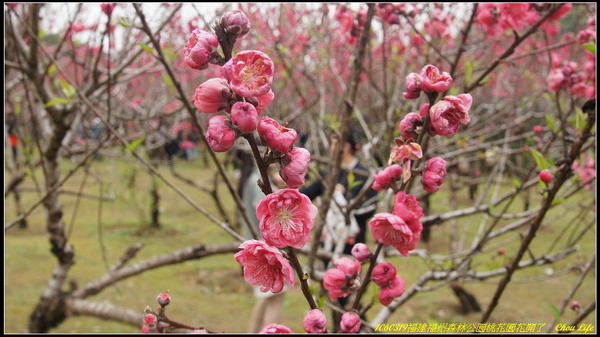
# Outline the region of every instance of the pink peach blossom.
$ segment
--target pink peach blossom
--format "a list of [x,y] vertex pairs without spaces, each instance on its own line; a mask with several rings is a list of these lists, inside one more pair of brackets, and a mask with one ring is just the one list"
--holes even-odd
[[319,309],[313,309],[306,314],[303,320],[303,326],[304,330],[308,333],[325,333],[327,329],[327,319],[323,312]]
[[380,243],[394,246],[402,255],[407,256],[409,251],[415,249],[420,235],[415,235],[405,221],[400,217],[396,215],[388,213],[378,213],[369,221],[369,227],[374,238]]
[[243,133],[254,131],[256,129],[259,115],[256,109],[252,104],[245,102],[237,102],[232,105],[231,111],[231,117],[232,121],[236,124],[239,130]]
[[362,324],[360,317],[356,312],[345,312],[342,316],[340,324],[340,331],[344,333],[359,333]]
[[419,97],[421,90],[421,84],[423,80],[421,76],[419,74],[415,73],[409,73],[411,74],[407,75],[405,79],[406,83],[406,89],[407,91],[403,93],[404,98],[407,99],[416,99]]
[[371,276],[371,280],[376,284],[381,287],[387,286],[396,276],[397,271],[394,265],[388,262],[383,262],[377,264],[373,270]]
[[456,96],[446,96],[439,101],[430,108],[430,113],[431,123],[437,135],[450,136],[454,135],[458,130],[460,124],[467,124],[470,120],[469,112],[472,102],[472,96],[469,94],[460,94]]
[[352,256],[358,260],[359,262],[363,262],[364,261],[370,257],[370,253],[369,249],[367,245],[363,243],[355,243],[351,251]]
[[114,3],[102,3],[101,6],[102,11],[107,15],[110,15],[113,11],[116,6],[116,4]]
[[203,83],[195,89],[194,99],[194,104],[199,111],[206,113],[216,113],[222,110],[226,109],[228,100],[231,96],[231,92],[226,80],[219,78],[211,78]]
[[222,75],[230,84],[232,90],[239,95],[247,98],[260,96],[268,93],[272,85],[274,70],[274,65],[271,59],[265,53],[254,50],[246,50],[238,53],[223,66],[221,70]]
[[228,33],[232,34],[237,37],[241,37],[247,34],[251,29],[249,20],[245,13],[239,9],[235,9],[227,12],[222,16],[221,21],[221,25]]
[[402,163],[406,161],[414,161],[423,157],[422,150],[419,144],[414,142],[410,140],[406,141],[397,137],[395,140],[396,146],[392,150],[390,156],[389,163]]
[[423,122],[421,117],[418,113],[409,113],[400,121],[399,125],[399,129],[401,134],[404,139],[411,139],[416,140],[418,137],[417,131],[416,133],[417,128],[423,126]]
[[256,208],[256,214],[259,221],[259,228],[264,239],[269,245],[281,248],[289,246],[301,249],[310,238],[310,232],[314,224],[314,220],[318,211],[307,196],[301,193],[296,189],[286,188],[268,195],[259,202]]
[[291,151],[297,139],[297,134],[295,130],[281,126],[277,121],[267,116],[265,116],[259,120],[257,129],[258,133],[261,138],[269,148],[276,150],[282,153],[287,153]]
[[201,70],[207,68],[209,64],[218,57],[217,49],[219,45],[218,39],[215,34],[199,29],[194,29],[184,47],[183,52],[184,59],[187,65],[193,69]]
[[283,179],[289,188],[298,188],[304,185],[305,181],[305,176],[308,169],[308,165],[311,159],[310,152],[303,148],[294,148],[289,153],[285,154],[281,161],[282,164],[280,174]]
[[334,300],[340,297],[345,297],[349,295],[358,288],[359,284],[358,278],[360,270],[360,262],[351,258],[343,257],[335,260],[333,263],[336,267],[334,268],[330,268],[325,274],[323,278],[323,287],[329,291],[329,295],[332,300]]
[[273,323],[264,327],[259,333],[262,334],[271,334],[290,333],[294,333],[291,329],[285,326],[280,324]]
[[379,297],[380,303],[385,306],[388,306],[395,298],[399,297],[404,293],[405,287],[405,282],[403,278],[399,276],[395,276],[391,283],[387,286],[380,288]]
[[205,137],[211,149],[216,152],[225,152],[230,150],[233,146],[237,137],[236,133],[231,127],[231,121],[223,115],[219,115],[209,118],[208,125]]
[[402,168],[399,164],[394,164],[388,166],[383,170],[378,173],[374,176],[374,182],[372,186],[373,190],[382,191],[392,186],[395,182],[400,180],[402,175]]
[[422,177],[422,185],[424,190],[430,193],[433,193],[438,191],[443,183],[445,175],[447,174],[446,167],[446,161],[439,157],[434,157],[427,161],[425,170]]
[[423,67],[420,73],[421,81],[419,88],[423,91],[428,92],[435,92],[440,93],[444,92],[448,90],[453,81],[453,80],[449,73],[445,72],[441,72],[438,68],[432,65],[427,65]]
[[279,250],[266,244],[265,242],[256,240],[249,240],[244,242],[239,246],[242,250],[234,255],[235,260],[244,267],[243,269],[245,280],[250,284],[256,286],[260,286],[260,292],[272,291],[274,293],[278,293],[282,291],[284,287],[284,281],[293,287],[295,282],[294,275],[294,271],[287,260],[284,258]]

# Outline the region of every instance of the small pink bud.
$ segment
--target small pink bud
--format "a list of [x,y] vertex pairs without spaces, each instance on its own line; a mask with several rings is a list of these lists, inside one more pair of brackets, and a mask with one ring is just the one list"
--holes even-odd
[[199,29],[194,29],[184,47],[183,52],[184,59],[187,65],[193,69],[201,70],[207,68],[211,62],[218,58],[218,54],[217,49],[219,45],[218,39],[215,34]]
[[228,100],[229,100],[232,94],[226,80],[219,78],[211,78],[203,83],[195,89],[194,98],[193,98],[195,107],[200,111],[206,113],[217,113],[222,110],[226,109]]
[[158,295],[157,300],[158,304],[162,307],[164,307],[170,304],[171,300],[171,298],[169,294],[167,293],[162,293]]
[[541,171],[539,174],[539,179],[546,184],[548,184],[553,180],[553,176],[551,172],[549,172],[551,171],[546,169],[546,170]]
[[347,312],[342,315],[342,316],[340,324],[340,331],[346,333],[358,333],[360,330],[362,324],[361,321],[360,316],[355,312]]
[[102,3],[101,6],[102,11],[107,15],[110,15],[113,11],[116,6],[116,4],[114,3]]
[[243,11],[238,9],[229,11],[224,14],[221,19],[221,25],[228,33],[233,35],[237,37],[241,37],[247,34],[251,30],[250,23],[248,18]]
[[417,131],[416,133],[417,128],[423,125],[422,119],[420,115],[416,113],[409,113],[399,122],[399,129],[401,134],[404,139],[411,139],[416,140],[418,137]]
[[446,161],[439,157],[434,157],[427,161],[426,167],[422,177],[422,183],[423,189],[430,193],[434,193],[438,191],[443,183],[445,175],[447,174],[446,167]]
[[578,312],[581,308],[581,306],[580,302],[576,301],[570,301],[569,304],[569,308],[574,311]]
[[502,248],[498,250],[497,254],[500,255],[505,255],[506,251],[506,249],[504,248]]
[[396,270],[395,266],[388,262],[383,262],[376,265],[371,275],[373,282],[379,286],[387,286],[396,276]]
[[402,168],[399,164],[394,164],[388,166],[383,170],[377,173],[374,177],[374,182],[372,188],[377,191],[382,191],[388,188],[393,186],[395,182],[400,180],[402,175]]
[[533,132],[537,135],[542,134],[543,131],[543,127],[539,125],[535,125],[533,128]]
[[218,115],[210,118],[208,122],[208,126],[205,137],[209,145],[213,151],[218,152],[225,152],[230,150],[233,146],[237,137],[236,133],[230,126],[231,121],[222,115]]
[[144,324],[147,325],[152,325],[157,323],[157,317],[153,314],[146,314],[144,317]]
[[243,133],[254,131],[256,128],[258,120],[258,113],[256,108],[252,104],[245,102],[236,102],[231,109],[231,117],[232,121],[236,124],[239,130]]
[[304,185],[305,181],[305,177],[311,157],[309,151],[303,148],[293,148],[289,153],[285,154],[281,161],[282,164],[280,174],[282,178],[286,183],[289,188],[298,188]]
[[297,134],[295,130],[281,126],[277,121],[267,116],[261,118],[258,124],[257,130],[260,137],[270,149],[276,150],[282,153],[287,153],[291,151],[297,138]]
[[293,333],[293,331],[287,327],[283,325],[273,323],[264,327],[259,333],[264,334],[272,334],[289,333]]
[[327,319],[323,312],[319,309],[313,309],[306,314],[303,321],[303,326],[304,330],[308,333],[322,333],[326,332]]
[[356,243],[353,247],[351,251],[352,256],[358,260],[358,261],[362,262],[369,258],[370,254],[370,253],[369,249],[367,245],[363,243]]

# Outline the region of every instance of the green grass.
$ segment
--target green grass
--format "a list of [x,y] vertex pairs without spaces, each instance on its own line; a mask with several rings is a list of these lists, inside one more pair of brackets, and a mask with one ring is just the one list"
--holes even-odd
[[[76,263],[69,274],[69,281],[73,280],[81,287],[106,273],[105,263],[112,265],[126,249],[137,242],[143,242],[145,246],[132,263],[160,254],[164,254],[195,244],[228,243],[231,237],[200,214],[164,184],[160,183],[162,229],[149,230],[150,178],[142,167],[130,161],[105,159],[93,163],[84,188],[86,194],[100,195],[100,183],[93,175],[104,182],[104,194],[114,196],[116,201],[102,203],[101,226],[98,222],[99,201],[82,198],[71,230],[70,241],[75,247]],[[178,321],[205,326],[216,331],[245,332],[255,300],[250,286],[242,279],[239,266],[229,253],[151,271],[123,281],[89,299],[96,301],[104,301],[142,312],[147,305],[155,307],[157,294],[169,289],[173,300],[167,311],[168,315]],[[29,228],[25,230],[13,228],[5,236],[5,332],[22,332],[26,330],[28,317],[37,301],[56,263],[49,250],[44,211],[40,208],[28,218]],[[522,283],[520,280],[544,274],[545,266],[518,271],[492,317],[493,322],[547,323],[552,317],[550,304],[558,306],[579,275],[572,273],[542,281]],[[446,285],[436,291],[420,293],[395,312],[388,323],[478,322],[480,314],[461,315],[458,309],[458,301]],[[594,197],[592,191],[583,191],[566,204],[551,212],[546,220],[560,219],[541,230],[532,247],[533,254],[537,256],[544,254],[551,242],[576,214],[574,204]],[[138,328],[88,317],[70,317],[51,333],[85,332],[139,332]],[[297,287],[287,292],[282,323],[297,331],[302,331],[302,318],[309,308]],[[410,287],[427,268],[426,264],[417,257],[391,259]],[[178,172],[208,187],[214,176],[211,168],[204,168],[201,161],[189,162],[178,161],[176,165]],[[553,266],[556,271],[584,261],[595,251],[595,229],[579,245],[580,251]],[[507,263],[518,247],[517,241],[503,246],[507,251],[506,257],[493,257],[495,252],[487,253],[476,259],[477,270],[483,271],[497,268]],[[434,228],[431,243],[420,245],[435,253],[447,253],[452,226],[448,223]],[[161,166],[160,171],[199,204],[216,215],[216,207],[208,195],[172,178],[167,168]],[[484,282],[463,284],[485,307],[496,289],[498,278]],[[584,307],[595,298],[595,279],[593,270],[575,297]],[[475,233],[483,215],[457,219],[456,227],[469,238]],[[432,211],[437,212],[451,209],[446,185],[432,200]],[[76,202],[75,196],[61,195],[65,222],[70,229]],[[66,190],[77,191],[85,176],[81,170],[65,186]],[[5,222],[15,218],[13,199],[9,197],[5,202]],[[39,199],[37,192],[22,192],[22,200],[26,208]],[[220,193],[230,214],[234,213],[234,207],[224,187],[220,186]],[[466,191],[458,191],[456,201],[461,208],[470,206]],[[76,164],[65,159],[60,165],[64,173]],[[518,198],[511,207],[512,211],[522,211],[522,201]],[[134,189],[127,189],[129,178],[134,171],[136,176]],[[567,322],[574,318],[574,313],[568,310],[561,321]],[[33,187],[33,180],[29,176],[21,186]],[[368,314],[372,318],[380,308],[378,303]],[[44,182],[40,170],[35,172],[38,182]],[[511,186],[502,186],[501,193],[509,190]],[[592,315],[584,322],[595,323]],[[595,218],[595,210],[586,216]],[[498,227],[510,222],[504,219]],[[107,253],[104,261],[102,245]]]

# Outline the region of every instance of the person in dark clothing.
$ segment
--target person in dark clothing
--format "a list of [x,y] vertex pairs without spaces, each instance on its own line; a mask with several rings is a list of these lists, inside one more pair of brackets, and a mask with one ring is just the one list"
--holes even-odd
[[[360,147],[353,132],[351,132],[348,137],[344,145],[341,169],[337,182],[336,190],[340,192],[344,196],[345,201],[349,202],[359,194],[363,187],[368,177],[369,173],[368,169],[360,163],[356,155],[357,151]],[[366,243],[367,223],[374,214],[376,205],[375,199],[378,193],[375,190],[369,189],[361,204],[353,213],[355,222],[358,227],[356,235],[348,238],[344,247],[343,253],[350,255],[352,247],[356,243]],[[325,187],[320,179],[310,185],[300,189],[300,192],[306,195],[312,200],[325,193]],[[328,174],[323,171],[320,176],[324,177]],[[349,186],[349,180],[352,186]]]

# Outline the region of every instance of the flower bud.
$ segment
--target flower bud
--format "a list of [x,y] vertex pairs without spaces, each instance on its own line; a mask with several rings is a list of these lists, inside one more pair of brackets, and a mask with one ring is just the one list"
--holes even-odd
[[158,304],[162,307],[165,307],[170,304],[171,300],[171,298],[169,294],[167,293],[162,293],[158,295],[157,300]]
[[258,113],[256,108],[252,104],[244,102],[236,102],[231,109],[231,117],[232,121],[236,124],[239,130],[243,133],[254,131],[256,128],[258,120]]
[[533,130],[533,132],[537,135],[541,134],[543,131],[543,127],[539,125],[535,125],[532,130]]
[[280,173],[281,176],[289,188],[298,188],[305,184],[305,176],[308,169],[308,165],[311,159],[310,152],[303,148],[293,148],[289,153],[285,154],[282,160],[282,165]]
[[355,312],[347,312],[342,315],[342,316],[340,324],[340,331],[346,333],[357,333],[360,331],[361,325],[361,320],[359,315]]
[[309,311],[304,318],[303,322],[303,326],[304,330],[308,333],[322,333],[326,332],[327,319],[323,312],[319,309],[314,309]]
[[215,34],[199,29],[194,29],[184,47],[183,53],[186,64],[193,69],[201,70],[207,68],[210,62],[214,61],[219,56],[217,50],[219,44],[217,36]]
[[381,287],[388,285],[396,276],[396,270],[395,266],[388,262],[383,262],[376,265],[372,272],[371,277],[374,283]]
[[114,3],[102,3],[101,6],[102,11],[107,15],[110,15],[113,11],[116,6],[116,4]]
[[578,312],[581,308],[581,306],[580,302],[576,301],[570,301],[569,304],[569,308],[574,311]]
[[237,137],[236,133],[230,126],[231,121],[228,120],[225,116],[221,115],[217,115],[210,118],[208,122],[208,126],[205,137],[211,149],[216,152],[225,152],[230,150],[233,146]]
[[241,37],[247,34],[251,30],[250,23],[248,18],[243,11],[237,9],[235,10],[229,11],[224,14],[221,19],[221,26],[225,29],[227,33],[231,34],[237,37]]
[[553,176],[551,172],[551,171],[546,169],[546,170],[541,171],[539,174],[539,179],[546,184],[548,184],[553,180]]
[[276,150],[282,153],[286,153],[290,152],[297,138],[297,134],[295,130],[281,126],[277,121],[267,116],[265,116],[259,121],[257,129],[259,136],[269,148]]
[[232,94],[226,80],[219,78],[211,78],[196,88],[193,100],[196,108],[200,111],[206,113],[217,113],[227,107],[227,103]]
[[353,247],[351,251],[352,256],[361,262],[369,258],[370,254],[370,253],[369,249],[367,245],[363,243],[358,243],[353,246]]
[[422,177],[422,183],[423,189],[430,193],[433,193],[438,191],[443,183],[445,175],[447,174],[446,167],[446,161],[439,157],[434,157],[427,161],[425,170]]

